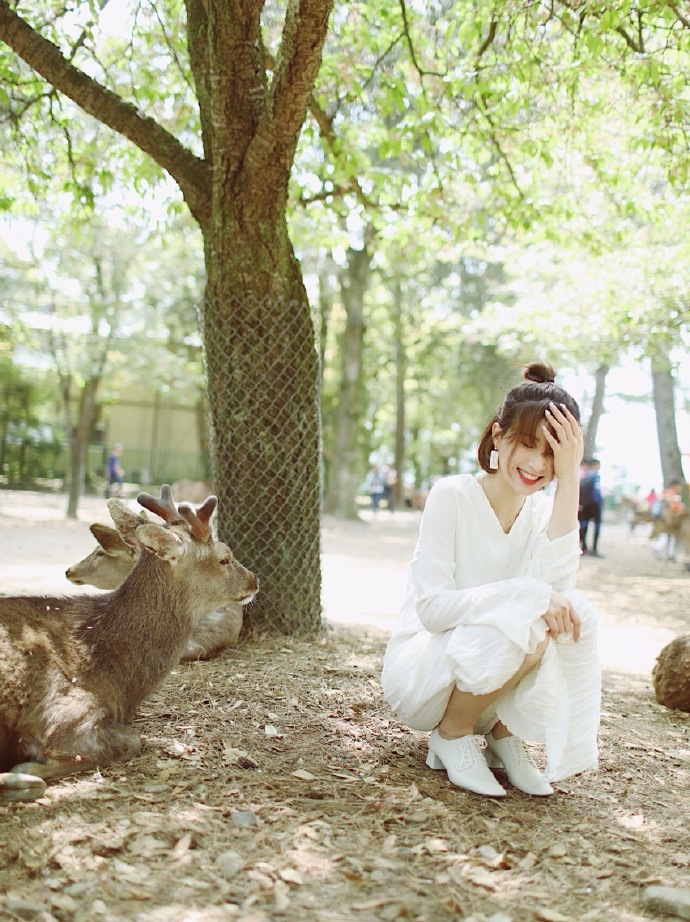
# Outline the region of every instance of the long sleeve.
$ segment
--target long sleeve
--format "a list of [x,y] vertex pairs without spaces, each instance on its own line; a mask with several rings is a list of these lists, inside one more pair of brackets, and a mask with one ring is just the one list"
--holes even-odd
[[410,568],[411,588],[416,614],[423,628],[433,633],[448,630],[460,624],[495,624],[521,645],[531,622],[547,610],[552,587],[565,588],[574,585],[579,555],[577,531],[551,542],[545,534],[549,509],[548,502],[530,504],[516,524],[516,536],[504,536],[480,488],[473,478],[447,478],[434,484],[427,501],[421,525],[419,539]]
[[441,721],[454,687],[478,695],[502,689],[546,635],[547,625],[541,616],[547,609],[552,589],[565,592],[581,619],[581,634],[578,643],[565,633],[548,645],[538,665],[516,685],[503,690],[487,720],[498,718],[516,735],[545,744],[549,764],[546,776],[555,780],[596,766],[600,684],[600,670],[597,657],[596,612],[574,587],[580,554],[577,529],[551,540],[547,533],[551,512],[550,498],[542,493],[529,496],[508,534],[504,533],[479,482],[470,475],[454,475],[436,482],[428,496],[398,622],[385,651],[382,673],[384,696],[396,713],[410,728],[430,731]]

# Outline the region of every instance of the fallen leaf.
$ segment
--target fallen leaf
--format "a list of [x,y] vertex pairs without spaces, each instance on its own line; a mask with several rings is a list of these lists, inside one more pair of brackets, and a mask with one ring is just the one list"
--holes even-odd
[[555,910],[545,909],[536,909],[536,918],[542,922],[569,922],[570,918]]
[[192,837],[190,833],[187,833],[180,838],[176,843],[171,854],[172,860],[177,861],[181,860],[191,848],[192,844]]

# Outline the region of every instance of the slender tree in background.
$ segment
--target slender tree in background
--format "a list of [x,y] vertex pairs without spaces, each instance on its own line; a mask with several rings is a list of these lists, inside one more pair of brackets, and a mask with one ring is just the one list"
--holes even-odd
[[[681,453],[679,449],[676,424],[675,385],[673,370],[668,356],[658,355],[651,360],[652,372],[653,393],[662,475],[665,488],[674,480],[685,483],[685,478],[683,473]],[[684,491],[687,495],[687,486]]]
[[587,419],[584,431],[584,436],[585,456],[591,456],[595,454],[597,449],[597,436],[599,424],[604,411],[604,405],[606,378],[609,370],[608,366],[602,364],[597,368],[594,376],[595,384],[595,390],[588,419]]
[[341,334],[339,389],[333,412],[334,422],[333,456],[328,470],[328,479],[324,502],[324,510],[343,518],[358,518],[356,500],[362,477],[362,453],[360,443],[361,420],[365,405],[363,361],[364,338],[366,330],[364,304],[372,257],[370,249],[366,242],[360,250],[349,246],[347,253],[347,266],[340,270],[341,296],[345,317],[344,328]]

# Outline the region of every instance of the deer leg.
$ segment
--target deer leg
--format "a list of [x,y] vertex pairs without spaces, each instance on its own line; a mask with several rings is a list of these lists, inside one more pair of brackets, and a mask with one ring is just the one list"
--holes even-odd
[[226,649],[236,644],[241,630],[243,619],[243,610],[241,604],[232,602],[225,606],[200,618],[180,658],[181,662],[196,660],[205,660],[210,659],[218,655]]
[[22,802],[33,801],[41,797],[45,793],[46,783],[42,778],[29,774],[13,772],[0,773],[0,801],[9,802]]
[[106,719],[87,733],[69,740],[69,751],[60,753],[41,761],[26,762],[15,765],[11,772],[0,774],[0,800],[21,801],[36,800],[44,794],[47,780],[95,770],[108,764],[129,761],[140,753],[141,739],[138,733],[130,727]]

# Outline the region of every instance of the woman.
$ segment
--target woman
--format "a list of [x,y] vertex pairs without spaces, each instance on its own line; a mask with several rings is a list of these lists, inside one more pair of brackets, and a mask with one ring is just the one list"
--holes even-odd
[[[402,720],[413,729],[431,730],[427,766],[446,770],[451,783],[483,795],[504,796],[506,792],[488,767],[502,765],[511,784],[530,795],[552,795],[551,782],[596,766],[601,682],[597,648],[595,611],[574,586],[580,555],[578,522],[579,468],[584,448],[578,406],[571,396],[555,384],[551,366],[535,362],[524,369],[525,381],[509,391],[481,438],[478,449],[479,474],[444,477],[435,483],[427,499],[400,618],[385,652],[382,680],[385,697]],[[521,739],[544,743],[548,762],[543,774],[530,759]],[[555,479],[555,495],[550,499],[542,491]]]

